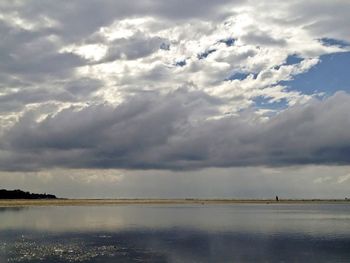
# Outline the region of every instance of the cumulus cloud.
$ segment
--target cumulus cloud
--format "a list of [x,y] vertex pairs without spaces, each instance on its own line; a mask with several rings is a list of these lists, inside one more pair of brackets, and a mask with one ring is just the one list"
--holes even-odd
[[63,110],[57,114],[38,121],[30,114],[24,115],[17,124],[8,130],[2,138],[0,161],[2,168],[10,170],[23,169],[37,169],[57,167],[72,168],[118,168],[141,169],[170,169],[174,170],[195,169],[212,166],[216,167],[253,166],[261,165],[276,166],[307,164],[349,164],[350,138],[349,134],[350,122],[348,116],[350,101],[350,95],[340,92],[322,101],[315,99],[306,104],[298,104],[264,121],[252,112],[245,112],[240,115],[217,119],[208,119],[217,109],[223,101],[213,98],[202,92],[189,91],[182,89],[166,95],[155,94],[134,97],[115,107],[108,105],[89,106],[78,111],[72,108]]
[[[289,81],[316,66],[323,55],[350,51],[347,45],[331,44],[349,40],[347,32],[349,4],[345,0],[332,2],[326,1],[259,1],[240,0],[200,1],[189,0],[175,1],[147,0],[138,2],[86,0],[68,3],[33,1],[0,2],[0,34],[4,37],[0,44],[0,163],[3,170],[37,170],[56,167],[71,168],[111,168],[187,170],[213,166],[219,167],[268,165],[273,166],[300,164],[348,164],[349,138],[345,131],[349,128],[348,111],[349,97],[348,93],[338,93],[322,101],[319,93],[307,93],[299,89],[290,89],[282,82]],[[283,104],[278,110],[256,105],[261,97],[268,105]],[[290,56],[296,56],[300,59],[294,64],[285,63]],[[329,9],[336,15],[329,16]]]

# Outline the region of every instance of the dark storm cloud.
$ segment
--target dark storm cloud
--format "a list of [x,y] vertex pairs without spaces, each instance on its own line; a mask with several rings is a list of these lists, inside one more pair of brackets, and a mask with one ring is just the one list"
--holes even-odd
[[0,69],[2,73],[21,75],[23,77],[31,79],[40,78],[42,75],[49,74],[53,75],[58,74],[68,74],[75,67],[83,65],[87,62],[75,54],[67,53],[59,53],[60,45],[60,41],[54,41],[49,37],[55,35],[55,31],[46,29],[40,30],[29,30],[4,24],[1,24],[0,28],[0,32],[3,37],[0,44]]
[[167,18],[172,20],[194,18],[212,18],[222,13],[226,4],[232,5],[246,2],[243,0],[221,0],[217,1],[201,0],[170,0],[166,1],[158,0],[150,0],[138,1],[136,5],[133,1],[115,0],[89,0],[67,1],[62,2],[50,0],[50,1],[33,0],[14,3],[1,3],[0,8],[5,12],[17,12],[20,16],[29,20],[43,16],[45,16],[55,21],[60,25],[56,28],[59,35],[64,36],[64,39],[75,40],[91,34],[103,26],[107,26],[115,20],[131,17],[140,16],[149,16]]
[[30,86],[22,88],[16,91],[8,92],[0,96],[0,112],[5,113],[5,112],[18,111],[22,110],[26,105],[35,103],[56,102],[78,102],[87,99],[91,98],[96,90],[102,86],[101,82],[97,80],[86,78],[82,78],[77,80],[64,81],[57,83],[50,88],[38,88]]
[[116,108],[106,105],[91,106],[81,111],[77,111],[72,108],[64,110],[55,116],[49,117],[39,123],[35,124],[36,115],[31,112],[25,115],[3,138],[3,148],[12,156],[17,154],[21,162],[13,162],[10,166],[15,163],[23,166],[28,158],[31,162],[31,166],[36,164],[42,166],[35,159],[33,152],[40,154],[47,152],[42,164],[52,166],[59,165],[97,167],[101,166],[112,167],[117,163],[121,166],[127,167],[134,165],[147,165],[148,161],[139,158],[148,159],[147,152],[165,144],[170,137],[185,128],[188,121],[189,114],[195,118],[214,112],[207,108],[209,103],[218,103],[216,99],[212,98],[201,92],[189,93],[183,90],[179,90],[164,97],[152,93],[132,98]]
[[0,161],[3,170],[37,169],[55,167],[96,168],[169,169],[173,170],[192,169],[215,166],[220,167],[267,165],[273,166],[303,164],[350,164],[350,120],[348,112],[350,111],[350,94],[339,92],[323,101],[314,100],[305,105],[297,105],[264,122],[257,121],[250,112],[243,113],[238,117],[230,117],[222,119],[207,119],[222,102],[209,96],[202,92],[192,92],[182,89],[166,95],[155,94],[138,96],[129,99],[116,108],[106,105],[91,106],[79,111],[72,108],[64,110],[39,122],[35,121],[35,115],[27,114],[2,137]]

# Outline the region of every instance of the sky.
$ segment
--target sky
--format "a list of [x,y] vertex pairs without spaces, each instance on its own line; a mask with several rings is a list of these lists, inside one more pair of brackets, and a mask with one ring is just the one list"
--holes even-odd
[[19,0],[0,2],[0,188],[52,193],[61,197],[98,198],[271,198],[278,194],[281,198],[344,198],[350,196],[350,19],[350,2],[346,0],[290,0],[286,1],[268,0],[257,1],[247,0],[141,0],[136,2],[116,0],[83,0],[67,1]]

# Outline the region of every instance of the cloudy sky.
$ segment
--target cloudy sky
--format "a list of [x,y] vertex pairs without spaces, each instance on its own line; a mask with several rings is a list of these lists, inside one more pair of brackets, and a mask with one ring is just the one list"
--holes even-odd
[[349,195],[350,177],[350,4],[348,0],[290,0],[286,1],[268,0],[257,1],[247,0],[142,0],[138,1],[108,0],[77,0],[73,1],[39,0],[0,1],[0,188],[18,188],[38,192],[47,192],[66,197],[178,197],[270,198],[277,194],[282,197],[299,197],[342,198]]

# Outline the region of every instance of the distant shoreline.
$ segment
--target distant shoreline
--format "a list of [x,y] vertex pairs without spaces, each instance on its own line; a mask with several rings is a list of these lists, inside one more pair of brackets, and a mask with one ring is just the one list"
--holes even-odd
[[11,200],[15,199],[32,200],[38,200],[49,199],[49,200],[53,199],[57,199],[58,198],[54,195],[50,194],[43,193],[45,194],[32,193],[18,189],[13,190],[1,189],[0,190],[0,200],[5,200],[3,199]]
[[42,199],[38,200],[16,199],[2,199],[0,202],[0,207],[16,207],[39,206],[95,206],[118,205],[166,205],[189,204],[238,204],[350,204],[350,200],[340,199],[283,199],[278,201],[274,200],[260,199]]

